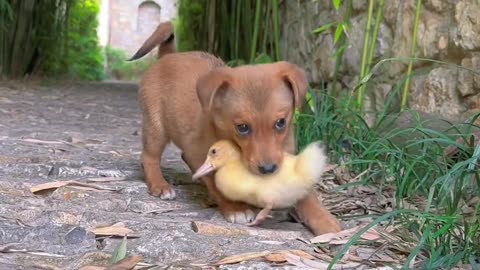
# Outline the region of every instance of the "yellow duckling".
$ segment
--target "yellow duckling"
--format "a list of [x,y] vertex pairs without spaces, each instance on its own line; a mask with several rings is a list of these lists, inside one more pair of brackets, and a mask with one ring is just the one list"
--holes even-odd
[[233,201],[240,201],[262,209],[257,215],[254,221],[247,224],[251,226],[260,224],[270,216],[271,209],[277,209],[286,208],[294,206],[296,202],[306,196],[320,179],[324,171],[327,161],[324,144],[320,142],[314,142],[307,146],[302,152],[295,156],[287,153],[285,153],[283,164],[276,173],[269,175],[256,175],[251,173],[244,165],[241,160],[241,153],[239,148],[231,142],[226,140],[220,140],[211,146],[208,153],[205,161],[199,169],[194,173],[193,178],[195,180],[216,170],[215,177],[215,183],[220,192],[227,198]]

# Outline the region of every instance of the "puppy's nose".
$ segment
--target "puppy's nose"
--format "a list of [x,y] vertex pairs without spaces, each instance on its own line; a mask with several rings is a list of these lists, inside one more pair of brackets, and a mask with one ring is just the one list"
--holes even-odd
[[260,166],[258,166],[259,172],[263,174],[270,174],[274,173],[277,169],[277,165],[276,164],[268,163],[269,164],[264,164]]

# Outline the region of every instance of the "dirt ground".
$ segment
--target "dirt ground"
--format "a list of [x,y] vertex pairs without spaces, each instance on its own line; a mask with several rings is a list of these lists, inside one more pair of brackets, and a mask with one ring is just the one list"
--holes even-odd
[[[125,83],[42,83],[0,82],[0,269],[77,269],[87,265],[108,265],[111,254],[122,241],[121,237],[102,236],[95,228],[114,225],[129,229],[128,254],[144,256],[144,262],[136,267],[151,266],[155,269],[191,269],[217,261],[227,256],[249,252],[298,249],[313,253],[313,247],[300,240],[312,238],[311,234],[284,211],[275,212],[275,217],[261,228],[253,228],[225,223],[221,215],[208,199],[205,188],[191,183],[189,171],[179,157],[178,149],[170,145],[163,158],[163,166],[167,177],[176,187],[178,198],[173,201],[163,201],[148,194],[139,165],[141,119],[137,102],[137,85]],[[57,186],[33,194],[31,188],[39,184],[72,180],[89,185],[85,186]],[[261,260],[222,266],[229,269],[269,269],[272,264]],[[123,234],[115,231],[109,234]]]

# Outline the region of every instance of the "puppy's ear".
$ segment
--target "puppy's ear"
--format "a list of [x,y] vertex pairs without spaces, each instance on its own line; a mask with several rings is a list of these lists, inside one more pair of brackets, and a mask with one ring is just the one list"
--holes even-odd
[[214,104],[215,99],[219,98],[225,94],[228,88],[229,89],[232,82],[232,77],[229,71],[230,68],[226,67],[222,67],[213,70],[208,73],[200,78],[197,82],[196,87],[197,95],[202,106],[203,110],[210,110]]
[[296,108],[300,108],[304,103],[306,98],[306,94],[308,89],[308,82],[305,71],[296,65],[285,61],[281,61],[276,64],[279,65],[279,75],[286,83],[289,86],[293,93],[294,99],[294,103]]

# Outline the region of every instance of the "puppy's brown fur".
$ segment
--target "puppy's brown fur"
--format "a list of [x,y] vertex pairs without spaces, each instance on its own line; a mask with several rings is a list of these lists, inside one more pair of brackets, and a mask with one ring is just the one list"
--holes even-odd
[[[196,171],[205,159],[209,147],[218,139],[230,139],[240,146],[245,163],[252,173],[261,174],[259,167],[265,164],[281,164],[284,150],[294,153],[295,149],[292,120],[295,107],[302,107],[307,89],[307,81],[304,71],[295,65],[285,62],[231,68],[226,66],[223,61],[209,54],[201,52],[173,53],[170,47],[169,52],[160,57],[158,61],[150,67],[142,79],[139,94],[141,107],[143,114],[143,142],[142,163],[149,192],[164,199],[175,199],[175,190],[165,181],[160,168],[161,156],[165,146],[171,141],[182,150],[182,157],[192,171]],[[339,222],[320,204],[316,194],[312,193],[296,205],[297,212],[311,230],[316,234],[340,231]],[[253,219],[254,215],[247,205],[227,200],[216,188],[212,177],[204,177],[204,181],[210,194],[227,220],[234,222],[244,223]],[[136,55],[144,55],[153,48],[152,44],[160,44],[160,52],[163,43],[169,38],[168,46],[172,45],[173,29],[163,24],[145,43]],[[238,131],[238,125],[248,125],[250,133],[241,136]],[[283,118],[287,121],[284,128],[275,127],[278,120]]]

